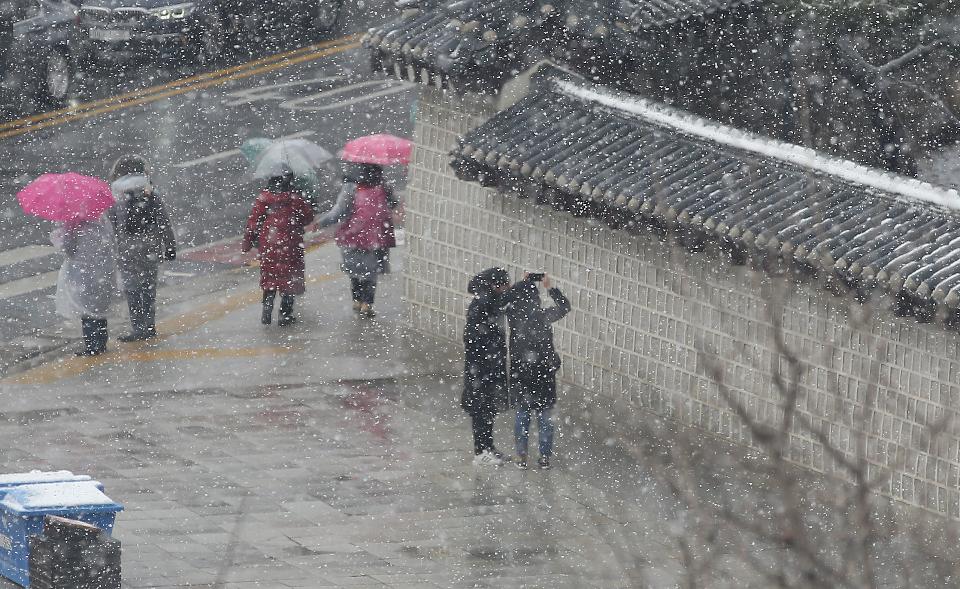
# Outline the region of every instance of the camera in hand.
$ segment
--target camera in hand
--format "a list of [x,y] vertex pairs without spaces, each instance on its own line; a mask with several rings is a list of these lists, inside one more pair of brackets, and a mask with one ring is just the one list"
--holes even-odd
[[545,273],[529,273],[528,275],[528,279],[535,282],[539,282],[543,280],[545,276]]

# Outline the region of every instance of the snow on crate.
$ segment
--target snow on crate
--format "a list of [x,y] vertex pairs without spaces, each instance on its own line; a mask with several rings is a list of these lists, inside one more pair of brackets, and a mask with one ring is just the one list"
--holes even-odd
[[74,481],[88,481],[92,478],[88,475],[76,475],[72,472],[67,470],[49,471],[32,470],[24,473],[12,473],[0,475],[0,489],[11,486],[44,483],[50,483]]
[[101,489],[96,481],[68,481],[68,482],[33,484],[18,486],[9,491],[0,502],[0,506],[14,512],[30,512],[51,509],[66,509],[116,505]]

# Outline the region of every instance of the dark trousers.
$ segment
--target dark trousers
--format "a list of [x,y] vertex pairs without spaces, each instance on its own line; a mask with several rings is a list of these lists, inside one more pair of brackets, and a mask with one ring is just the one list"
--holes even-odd
[[474,413],[470,415],[472,422],[472,427],[474,442],[474,448],[476,455],[486,451],[492,451],[494,447],[493,438],[493,430],[494,414],[490,413]]
[[[278,319],[285,322],[290,320],[293,315],[293,308],[295,300],[295,295],[287,294],[282,294],[280,304],[278,315]],[[263,290],[263,323],[269,323],[271,317],[277,290]]]
[[376,285],[376,281],[372,280],[364,280],[355,278],[351,278],[351,288],[353,300],[370,305],[374,304]]
[[96,318],[88,316],[81,316],[81,325],[85,351],[98,353],[103,352],[106,348],[108,338],[107,319],[103,318]]
[[156,333],[155,320],[156,283],[152,282],[136,290],[125,292],[127,300],[132,329],[133,333],[154,335]]

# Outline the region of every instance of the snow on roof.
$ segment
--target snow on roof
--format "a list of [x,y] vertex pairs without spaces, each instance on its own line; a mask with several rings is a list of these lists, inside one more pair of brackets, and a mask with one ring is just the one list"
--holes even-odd
[[589,87],[563,80],[554,80],[553,84],[563,93],[581,100],[592,102],[633,115],[657,124],[675,129],[679,132],[727,146],[791,164],[839,178],[848,182],[861,185],[916,201],[920,201],[956,211],[960,210],[960,194],[955,190],[937,187],[928,183],[875,169],[847,160],[828,156],[808,148],[766,138],[721,124],[645,99],[597,87]]

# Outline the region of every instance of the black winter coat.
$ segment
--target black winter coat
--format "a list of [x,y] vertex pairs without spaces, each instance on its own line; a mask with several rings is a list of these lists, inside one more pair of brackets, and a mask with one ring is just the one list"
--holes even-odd
[[569,301],[558,288],[551,288],[548,292],[555,305],[545,309],[541,305],[538,286],[530,280],[524,280],[513,286],[502,298],[510,330],[510,404],[540,409],[548,409],[556,403],[555,373],[561,367],[561,360],[554,347],[552,324],[566,316],[571,308]]
[[476,295],[468,308],[463,338],[465,353],[464,384],[461,405],[469,415],[491,415],[507,407],[507,370],[506,361],[507,353],[500,297],[497,293],[475,279],[471,284],[470,290]]

